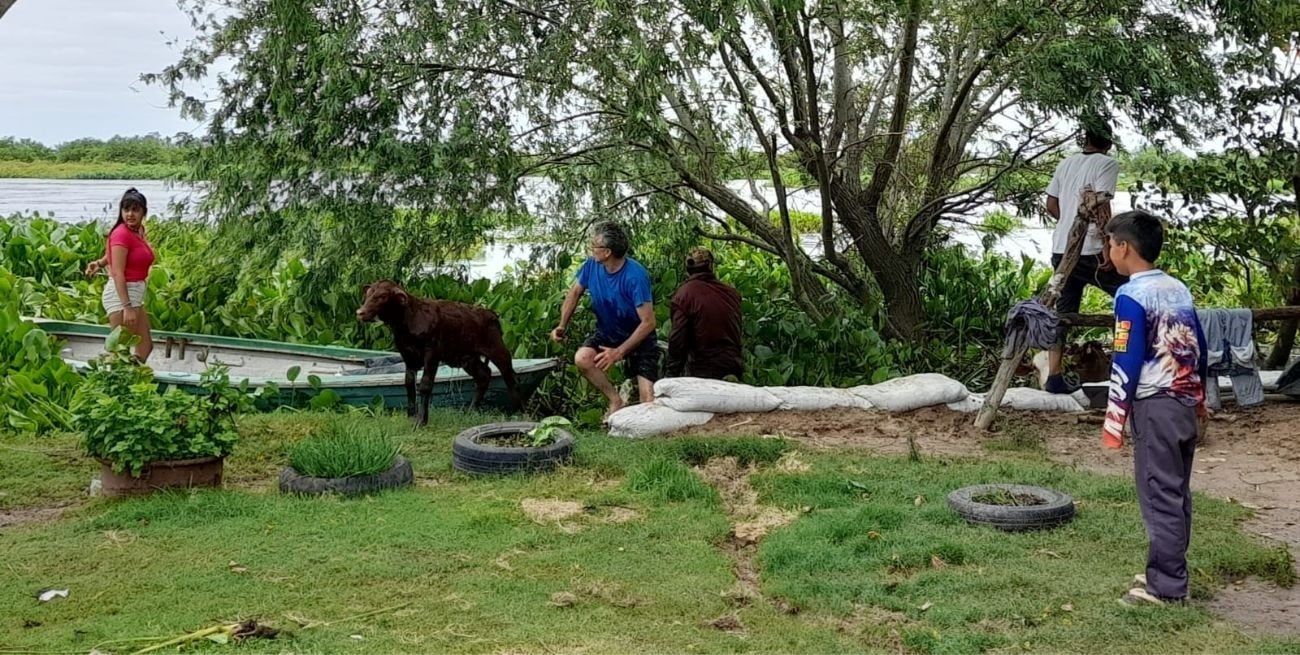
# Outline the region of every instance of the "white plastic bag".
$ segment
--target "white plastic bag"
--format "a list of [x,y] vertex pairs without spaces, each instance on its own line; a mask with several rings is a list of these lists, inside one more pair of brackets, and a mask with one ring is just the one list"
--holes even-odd
[[872,409],[871,402],[845,389],[801,386],[799,387],[770,387],[765,389],[781,401],[779,410],[813,411],[838,408]]
[[962,383],[942,375],[933,373],[925,373],[892,379],[875,385],[866,385],[852,388],[850,392],[865,399],[875,408],[892,412],[904,412],[925,407],[955,403],[968,397],[970,393]]
[[641,438],[672,432],[689,427],[701,425],[712,419],[713,414],[706,412],[680,412],[656,403],[642,403],[624,408],[609,416],[609,435],[618,437]]
[[655,383],[656,403],[681,412],[746,413],[773,411],[781,405],[781,400],[767,390],[747,385],[702,378],[681,377],[662,379]]

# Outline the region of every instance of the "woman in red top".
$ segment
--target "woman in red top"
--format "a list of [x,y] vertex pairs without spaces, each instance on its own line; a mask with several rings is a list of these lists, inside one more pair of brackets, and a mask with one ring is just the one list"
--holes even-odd
[[147,241],[143,223],[147,212],[147,200],[137,189],[131,188],[124,193],[119,206],[119,218],[109,234],[105,257],[90,263],[86,273],[92,276],[107,264],[110,278],[103,292],[102,301],[112,327],[123,326],[141,338],[134,351],[139,362],[146,362],[153,348],[148,316],[144,305],[147,279],[150,268],[154,262],[154,253]]

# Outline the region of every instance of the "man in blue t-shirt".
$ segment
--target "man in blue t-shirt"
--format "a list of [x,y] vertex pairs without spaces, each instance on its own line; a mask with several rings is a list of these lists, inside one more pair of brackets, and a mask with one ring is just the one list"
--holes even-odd
[[596,330],[576,352],[575,362],[581,372],[609,401],[608,416],[626,405],[605,373],[618,361],[625,361],[624,369],[626,376],[637,378],[640,402],[650,402],[654,399],[653,386],[658,377],[659,352],[654,334],[656,327],[650,278],[645,268],[633,258],[628,257],[628,238],[621,226],[611,221],[594,225],[589,257],[582,266],[562,305],[559,325],[550,334],[555,342],[564,342],[566,329],[584,292],[590,293],[592,309],[596,316]]

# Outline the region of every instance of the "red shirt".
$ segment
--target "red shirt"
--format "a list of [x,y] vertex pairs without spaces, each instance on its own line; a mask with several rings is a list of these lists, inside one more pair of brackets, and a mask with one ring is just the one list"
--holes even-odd
[[115,227],[110,233],[107,245],[107,253],[110,269],[112,265],[112,250],[114,246],[121,246],[127,248],[127,253],[125,265],[125,281],[130,282],[146,281],[151,266],[155,261],[154,253],[146,240],[123,223]]

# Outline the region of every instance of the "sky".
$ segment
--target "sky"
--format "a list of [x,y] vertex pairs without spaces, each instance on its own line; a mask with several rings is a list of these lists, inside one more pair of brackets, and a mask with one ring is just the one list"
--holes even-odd
[[[19,0],[0,20],[0,135],[31,139],[52,145],[83,137],[108,138],[117,135],[140,135],[156,132],[166,137],[182,132],[198,132],[199,123],[181,118],[178,109],[168,107],[165,89],[138,81],[141,73],[156,72],[177,60],[179,49],[196,33],[174,0]],[[181,43],[167,44],[179,37]]]

